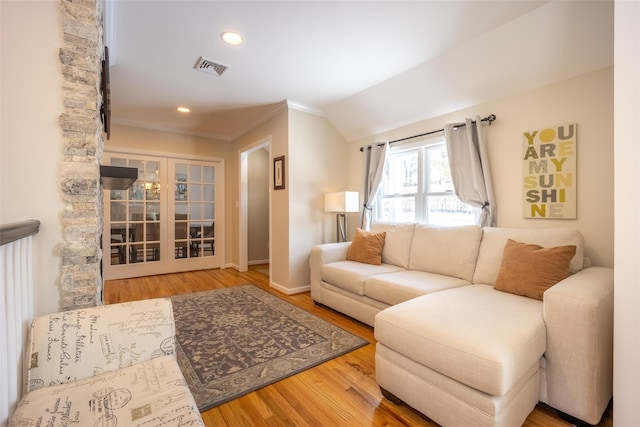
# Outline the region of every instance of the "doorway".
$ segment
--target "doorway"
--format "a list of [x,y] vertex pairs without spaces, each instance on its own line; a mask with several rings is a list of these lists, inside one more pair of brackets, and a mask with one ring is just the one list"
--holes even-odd
[[248,270],[249,265],[269,264],[269,277],[270,273],[271,222],[270,217],[271,213],[270,168],[270,145],[271,141],[269,137],[240,153],[240,212],[239,255],[239,270],[243,272]]

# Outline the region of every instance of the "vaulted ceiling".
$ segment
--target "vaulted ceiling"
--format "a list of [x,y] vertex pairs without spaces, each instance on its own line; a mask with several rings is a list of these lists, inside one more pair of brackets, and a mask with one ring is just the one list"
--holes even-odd
[[[403,125],[562,80],[613,64],[613,1],[194,1],[106,1],[105,40],[109,47],[113,122],[122,124],[231,140],[265,120],[286,105],[326,116],[348,141]],[[193,68],[200,57],[228,68],[221,75],[206,73]],[[219,36],[228,29],[242,34],[245,42],[239,46],[226,45]],[[192,111],[188,114],[176,112],[177,106],[186,106]]]

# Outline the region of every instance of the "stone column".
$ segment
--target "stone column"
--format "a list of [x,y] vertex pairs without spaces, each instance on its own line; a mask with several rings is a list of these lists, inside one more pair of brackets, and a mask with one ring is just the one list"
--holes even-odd
[[99,175],[99,165],[102,159],[103,147],[102,125],[100,116],[101,94],[100,87],[101,65],[104,49],[102,30],[102,0],[61,0],[60,5],[64,42],[59,54],[63,79],[64,110],[59,119],[63,134],[63,159],[60,168],[61,193],[64,203],[64,210],[61,214],[64,240],[60,246],[60,254],[62,261],[59,280],[61,293],[60,308],[66,310],[94,306],[101,302],[102,284],[101,263],[102,209],[103,203]]

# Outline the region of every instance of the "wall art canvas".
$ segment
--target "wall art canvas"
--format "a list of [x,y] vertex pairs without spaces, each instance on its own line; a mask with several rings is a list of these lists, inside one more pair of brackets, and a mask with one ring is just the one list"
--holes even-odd
[[278,190],[285,189],[285,156],[281,156],[274,159],[274,168],[273,172],[274,186],[274,190]]
[[576,186],[577,124],[567,124],[561,126],[539,129],[523,133],[523,148],[522,152],[523,166],[523,214],[525,218],[546,219],[576,219],[577,213]]

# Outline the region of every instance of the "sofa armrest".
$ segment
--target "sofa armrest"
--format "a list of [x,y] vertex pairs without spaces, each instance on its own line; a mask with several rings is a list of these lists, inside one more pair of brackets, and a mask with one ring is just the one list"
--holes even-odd
[[613,390],[613,313],[614,279],[613,269],[604,267],[590,267],[570,276],[544,292],[543,314],[547,330],[547,349],[545,355],[546,360],[548,403],[553,407],[591,424],[598,423],[612,396]]
[[66,383],[125,367],[160,356],[175,355],[175,327],[171,300],[161,298],[80,309],[37,317],[31,324],[26,358],[26,391],[31,391],[40,387]]
[[319,298],[321,282],[321,271],[322,265],[333,262],[342,261],[346,260],[347,252],[351,242],[341,242],[337,243],[333,243],[316,245],[311,248],[310,257],[310,278],[311,296],[315,301],[322,302]]

